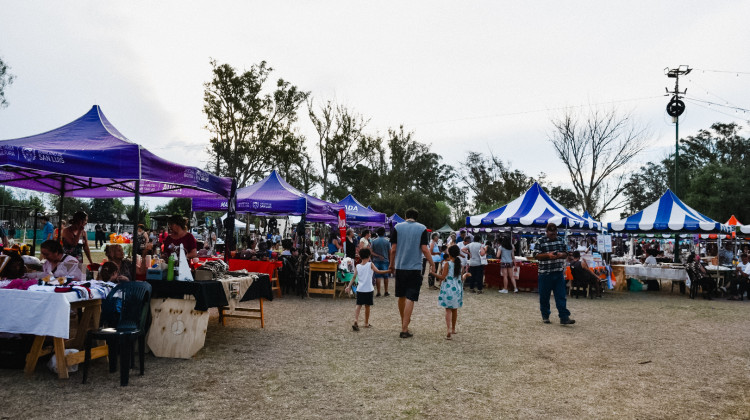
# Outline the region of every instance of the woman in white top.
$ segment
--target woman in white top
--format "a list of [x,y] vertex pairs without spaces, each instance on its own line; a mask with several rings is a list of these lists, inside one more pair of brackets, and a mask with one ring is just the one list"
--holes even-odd
[[72,255],[64,254],[61,244],[57,241],[53,240],[47,240],[41,244],[41,253],[45,259],[42,267],[42,271],[54,277],[72,277],[78,280],[85,279],[80,268],[78,259]]
[[357,290],[355,316],[355,321],[351,328],[355,331],[359,331],[358,321],[361,308],[364,304],[365,308],[365,322],[364,327],[368,329],[371,325],[369,323],[370,308],[373,304],[373,295],[374,291],[373,278],[373,273],[385,274],[390,272],[387,270],[380,270],[370,261],[371,251],[368,247],[358,251],[361,261],[360,265],[356,265],[354,275],[352,279],[345,289],[347,293],[351,292],[353,284],[357,282]]

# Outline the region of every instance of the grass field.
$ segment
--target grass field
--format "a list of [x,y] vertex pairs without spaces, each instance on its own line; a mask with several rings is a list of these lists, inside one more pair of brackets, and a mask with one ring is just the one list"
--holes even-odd
[[215,310],[211,315],[205,347],[191,360],[146,357],[146,375],[140,378],[134,370],[128,387],[119,387],[119,374],[109,374],[103,358],[93,362],[90,382],[82,386],[80,372],[72,374],[70,380],[60,381],[40,363],[33,378],[25,378],[21,370],[0,370],[0,418],[399,418],[750,418],[750,304],[746,302],[690,300],[676,292],[606,293],[604,299],[568,299],[576,325],[542,324],[538,309],[538,294],[501,295],[492,289],[481,295],[467,294],[459,312],[458,333],[452,341],[445,340],[444,311],[437,306],[437,292],[423,289],[412,324],[413,338],[400,340],[398,311],[395,297],[376,298],[371,317],[372,328],[351,331],[355,300],[345,299],[285,297],[266,304],[266,329],[260,329],[258,321],[230,319],[226,327],[219,326]]

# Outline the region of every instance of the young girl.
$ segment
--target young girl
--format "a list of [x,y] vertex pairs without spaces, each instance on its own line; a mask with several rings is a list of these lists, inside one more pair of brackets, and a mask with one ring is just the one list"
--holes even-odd
[[362,248],[359,252],[361,263],[355,267],[355,271],[352,279],[345,289],[347,293],[350,293],[354,282],[357,281],[358,285],[356,300],[355,321],[351,328],[355,331],[359,331],[358,321],[361,308],[364,304],[365,308],[365,329],[371,326],[369,322],[370,308],[373,304],[373,295],[374,291],[373,278],[373,273],[384,274],[390,273],[386,270],[378,270],[370,260],[371,252],[369,248]]
[[[457,245],[453,245],[447,249],[449,257],[446,264],[445,262],[440,273],[436,273],[435,277],[440,280],[444,280],[441,285],[439,295],[438,302],[440,306],[445,308],[445,317],[447,329],[447,334],[446,339],[451,341],[451,335],[456,333],[457,309],[462,307],[463,291],[463,283],[461,273],[461,267],[460,250]],[[467,273],[463,275],[463,280],[471,274]]]

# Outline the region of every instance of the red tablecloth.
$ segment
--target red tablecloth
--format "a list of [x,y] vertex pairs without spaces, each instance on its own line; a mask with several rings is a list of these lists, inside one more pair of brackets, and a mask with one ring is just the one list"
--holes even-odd
[[[537,264],[521,263],[516,263],[515,266],[520,268],[519,278],[517,280],[517,287],[524,289],[536,289],[538,286],[538,268]],[[501,288],[503,283],[500,274],[500,263],[495,263],[491,262],[485,266],[485,284],[489,287],[494,287]]]
[[264,273],[273,276],[274,269],[281,268],[283,263],[280,261],[258,261],[238,259],[229,259],[229,267],[230,271],[235,271],[245,269],[250,272]]

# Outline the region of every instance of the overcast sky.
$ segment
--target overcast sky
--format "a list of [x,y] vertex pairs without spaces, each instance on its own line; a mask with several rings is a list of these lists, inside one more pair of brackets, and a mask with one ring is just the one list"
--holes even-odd
[[[385,134],[389,128],[403,124],[420,141],[428,143],[451,165],[463,159],[467,151],[491,151],[530,175],[546,172],[549,180],[565,186],[569,177],[549,145],[550,120],[568,106],[612,107],[631,113],[652,131],[651,145],[639,161],[662,159],[674,146],[674,126],[665,112],[665,87],[673,88],[673,80],[664,76],[664,68],[687,64],[696,70],[680,81],[691,98],[750,109],[750,50],[747,46],[750,2],[724,1],[631,1],[437,2],[268,1],[176,2],[110,2],[0,1],[0,55],[18,78],[6,91],[9,107],[0,111],[0,140],[40,133],[74,120],[97,104],[121,133],[161,156],[185,164],[204,166],[209,133],[204,129],[203,84],[211,78],[210,57],[243,70],[265,59],[275,70],[271,78],[281,77],[311,93],[317,102],[334,99],[371,119],[369,132]],[[690,103],[680,122],[680,136],[693,134],[715,122],[737,122],[747,129],[750,114],[722,106]],[[315,133],[303,108],[300,113],[300,127],[314,152]]]

